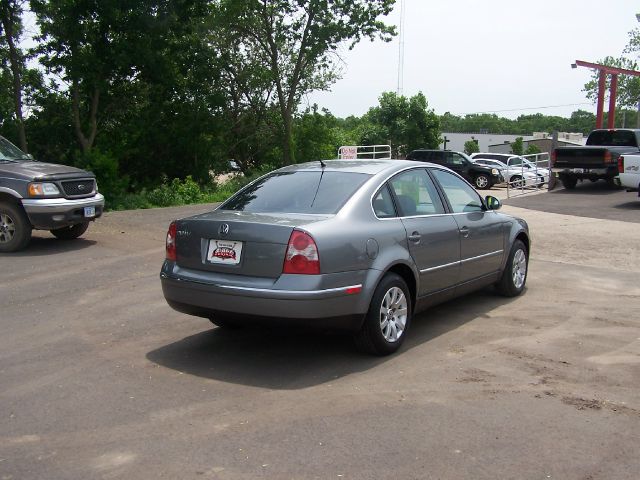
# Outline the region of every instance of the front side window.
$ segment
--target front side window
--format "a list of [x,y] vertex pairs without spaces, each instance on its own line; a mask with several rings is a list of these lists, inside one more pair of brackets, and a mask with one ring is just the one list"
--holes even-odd
[[440,214],[445,213],[444,207],[441,201],[434,184],[424,169],[417,169],[401,173],[392,179],[390,182],[391,187],[397,198],[399,208],[403,216],[410,216]]
[[437,169],[433,169],[432,172],[442,187],[452,209],[453,213],[464,213],[475,212],[484,210],[482,202],[480,197],[474,189],[468,184],[452,173]]
[[260,213],[300,213],[331,214],[336,213],[371,175],[349,172],[323,171],[311,171],[275,172],[260,179],[234,195],[221,206],[220,210],[230,210]]

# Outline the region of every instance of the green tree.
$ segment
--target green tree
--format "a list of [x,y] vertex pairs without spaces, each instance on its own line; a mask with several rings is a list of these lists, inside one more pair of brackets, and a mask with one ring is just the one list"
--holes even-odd
[[511,143],[511,152],[515,155],[522,155],[524,150],[523,137],[517,137],[514,142]]
[[22,29],[23,0],[0,0],[0,67],[3,71],[4,82],[10,81],[13,95],[13,113],[17,126],[20,148],[27,153],[28,149],[23,116],[23,73],[25,66],[24,54],[19,46]]
[[469,140],[464,143],[464,152],[469,155],[480,151],[478,144],[475,140],[471,139],[473,140]]
[[378,17],[391,13],[395,0],[249,0],[240,2],[236,0],[221,0],[222,10],[229,25],[244,36],[242,47],[260,59],[268,70],[275,89],[275,96],[281,119],[281,132],[284,164],[294,163],[293,117],[304,94],[316,90],[328,88],[339,76],[335,67],[337,47],[349,41],[350,48],[363,38],[390,40],[395,31],[394,27],[385,25]]
[[416,148],[438,148],[440,140],[440,126],[438,118],[433,111],[428,109],[428,104],[424,95],[419,93],[410,98],[400,96],[393,92],[384,92],[379,99],[379,106],[371,108],[364,117],[361,127],[362,135],[360,139],[360,144],[390,144],[393,156],[403,156]]
[[[630,108],[637,107],[640,96],[640,77],[625,75],[618,75],[618,86],[616,102],[617,106]],[[632,70],[638,70],[638,61],[625,56],[617,57],[608,56],[596,63],[614,67]],[[598,95],[599,73],[594,70],[590,81],[585,84],[583,90],[590,101],[596,102]],[[611,76],[607,74],[605,86],[607,90],[610,86],[610,80]]]
[[524,153],[526,155],[538,154],[541,153],[541,150],[537,145],[533,144],[528,144],[527,148]]

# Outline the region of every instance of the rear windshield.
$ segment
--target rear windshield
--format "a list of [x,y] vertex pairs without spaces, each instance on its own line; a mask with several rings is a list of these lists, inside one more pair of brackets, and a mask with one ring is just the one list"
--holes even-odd
[[222,205],[219,209],[252,212],[333,214],[337,212],[363,183],[371,176],[359,173],[310,171],[296,171],[294,172],[279,172],[273,173],[261,179],[239,192]]
[[634,132],[630,131],[594,131],[589,136],[585,145],[592,146],[628,146],[633,147],[637,146],[636,138]]

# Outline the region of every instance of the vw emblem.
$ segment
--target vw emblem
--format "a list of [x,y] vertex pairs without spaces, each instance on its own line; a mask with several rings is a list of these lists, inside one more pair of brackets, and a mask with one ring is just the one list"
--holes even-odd
[[224,223],[220,226],[219,231],[219,233],[222,235],[227,235],[229,232],[229,225],[225,223]]

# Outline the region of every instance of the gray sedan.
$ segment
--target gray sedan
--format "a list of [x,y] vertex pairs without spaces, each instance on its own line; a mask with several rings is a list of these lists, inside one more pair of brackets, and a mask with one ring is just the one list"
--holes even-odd
[[492,284],[505,296],[518,296],[525,288],[530,244],[527,222],[495,211],[502,205],[495,197],[481,198],[469,183],[445,167],[398,160],[334,160],[293,165],[274,171],[248,185],[211,212],[171,222],[167,236],[166,257],[160,275],[164,296],[171,307],[178,311],[210,319],[217,326],[235,326],[243,324],[289,324],[350,330],[359,349],[382,356],[399,349],[410,327],[413,314],[429,306]]

